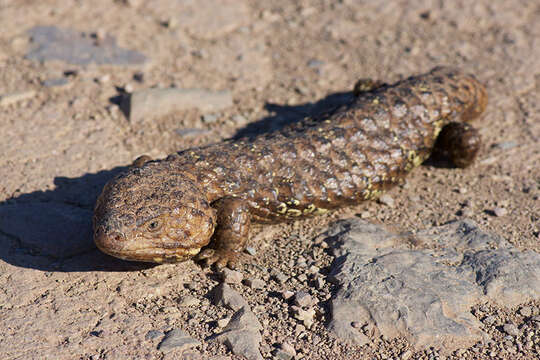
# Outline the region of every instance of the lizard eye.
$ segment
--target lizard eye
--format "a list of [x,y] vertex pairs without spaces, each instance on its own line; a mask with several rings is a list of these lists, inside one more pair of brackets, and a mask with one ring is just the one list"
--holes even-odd
[[160,220],[154,219],[148,223],[147,228],[149,231],[154,232],[158,230],[161,226]]

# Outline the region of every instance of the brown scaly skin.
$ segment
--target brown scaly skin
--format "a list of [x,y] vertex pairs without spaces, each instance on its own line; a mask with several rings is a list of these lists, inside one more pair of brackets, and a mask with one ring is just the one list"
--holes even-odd
[[403,180],[404,176],[430,156],[440,132],[445,137],[438,140],[441,152],[447,154],[457,166],[464,167],[471,163],[479,148],[480,139],[476,130],[461,121],[472,120],[482,113],[488,103],[485,89],[474,77],[449,68],[439,67],[426,74],[409,78],[392,85],[363,80],[355,86],[356,101],[320,119],[306,119],[282,130],[247,141],[228,141],[205,147],[186,150],[157,161],[139,158],[129,170],[109,182],[97,200],[93,221],[95,242],[102,251],[119,258],[160,263],[182,261],[194,256],[219,265],[232,265],[245,247],[251,222],[278,222],[325,213],[329,210],[378,197],[383,191]]

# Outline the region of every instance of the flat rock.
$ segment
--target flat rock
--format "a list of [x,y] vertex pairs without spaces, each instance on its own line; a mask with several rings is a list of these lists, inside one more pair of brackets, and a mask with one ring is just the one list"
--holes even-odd
[[259,345],[262,339],[260,332],[262,330],[262,326],[253,312],[250,311],[247,307],[243,307],[234,314],[222,333],[218,334],[214,339],[226,345],[234,354],[243,356],[250,360],[263,360],[259,350]]
[[168,332],[158,346],[158,350],[162,351],[166,353],[176,349],[183,351],[201,344],[201,342],[191,337],[186,333],[180,329],[174,329]]
[[42,62],[47,61],[57,60],[76,65],[85,65],[92,64],[103,65],[107,64],[112,65],[133,65],[146,63],[147,57],[139,52],[122,48],[117,46],[115,38],[107,36],[103,39],[98,40],[87,34],[68,28],[61,28],[53,26],[36,26],[27,31],[34,45],[31,49],[25,56],[28,59]]
[[91,211],[57,202],[35,202],[4,205],[0,206],[0,232],[16,238],[22,247],[28,250],[34,255],[42,255],[57,258],[64,258],[83,253],[95,248],[92,238]]
[[134,123],[140,123],[146,120],[165,115],[177,111],[196,108],[202,112],[217,111],[232,106],[232,94],[228,91],[214,91],[202,89],[158,88],[151,88],[137,91],[133,93],[123,102],[122,107],[128,112],[130,121]]
[[[508,307],[540,297],[540,254],[531,251],[519,252],[500,237],[482,231],[474,222],[467,220],[451,223],[414,234],[392,234],[379,225],[370,224],[360,219],[338,221],[329,230],[327,239],[336,249],[329,279],[341,287],[331,300],[331,318],[328,327],[337,337],[361,344],[369,340],[350,324],[354,323],[375,325],[383,336],[388,338],[405,337],[417,348],[433,346],[449,353],[459,347],[469,346],[487,335],[480,330],[481,323],[470,313],[471,307],[481,301],[490,301]],[[416,244],[417,249],[411,249],[411,241]]]

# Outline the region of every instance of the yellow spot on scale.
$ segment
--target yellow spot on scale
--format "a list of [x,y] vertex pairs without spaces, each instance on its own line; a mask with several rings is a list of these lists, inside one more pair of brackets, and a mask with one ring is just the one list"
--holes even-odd
[[287,212],[287,205],[285,203],[281,202],[278,206],[277,208],[277,212],[280,214],[283,214]]
[[294,217],[300,216],[302,215],[302,211],[295,209],[288,209],[287,211],[287,215],[292,216],[296,216]]
[[328,212],[328,209],[320,208],[315,208],[314,212],[312,213],[315,215],[320,215],[324,214]]

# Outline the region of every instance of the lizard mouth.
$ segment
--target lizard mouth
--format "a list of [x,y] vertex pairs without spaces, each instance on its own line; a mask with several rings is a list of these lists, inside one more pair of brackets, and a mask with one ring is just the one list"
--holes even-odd
[[113,232],[107,235],[101,228],[95,234],[94,241],[97,247],[103,252],[111,256],[125,260],[158,263],[173,263],[185,261],[191,258],[200,252],[201,248],[184,248],[180,247],[171,249],[147,246],[142,246],[133,241],[127,241],[125,235],[119,232]]

